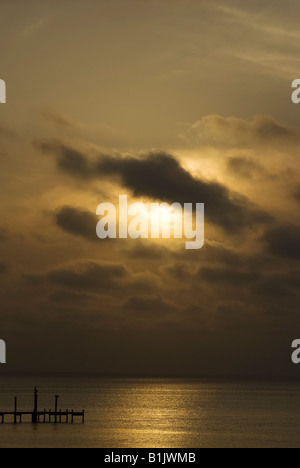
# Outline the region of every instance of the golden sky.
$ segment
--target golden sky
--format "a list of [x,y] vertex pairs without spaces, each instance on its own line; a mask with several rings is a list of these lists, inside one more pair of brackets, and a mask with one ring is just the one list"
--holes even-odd
[[[78,371],[215,375],[296,375],[297,369],[291,365],[291,342],[299,337],[300,235],[299,209],[300,203],[300,108],[291,101],[291,82],[299,76],[299,3],[294,0],[279,1],[197,0],[103,0],[27,1],[13,0],[0,7],[0,78],[7,82],[7,104],[0,105],[0,276],[0,336],[7,341],[8,359],[7,370]],[[118,202],[118,194],[127,194],[132,201],[156,201],[205,203],[206,223],[205,247],[198,251],[186,251],[181,243],[172,241],[100,240],[96,237],[96,207],[103,202]]]

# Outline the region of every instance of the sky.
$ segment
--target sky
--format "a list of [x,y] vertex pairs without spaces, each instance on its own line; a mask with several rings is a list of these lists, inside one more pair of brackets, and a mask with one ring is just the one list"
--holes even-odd
[[[6,340],[8,364],[0,370],[16,371],[129,373],[134,374],[298,377],[299,369],[291,363],[291,344],[300,335],[300,215],[300,107],[291,102],[291,82],[299,77],[300,37],[298,22],[300,6],[296,0],[216,0],[148,0],[24,1],[14,0],[1,5],[0,26],[0,76],[7,84],[7,104],[0,104],[0,338]],[[118,203],[119,194],[127,194],[131,202],[205,203],[205,248],[188,252],[180,240],[101,240],[96,237],[97,207],[102,202]]]

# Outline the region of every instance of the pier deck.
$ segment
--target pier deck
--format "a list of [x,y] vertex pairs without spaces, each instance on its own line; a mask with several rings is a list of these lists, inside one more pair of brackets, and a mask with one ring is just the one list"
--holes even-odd
[[6,418],[6,422],[11,418],[11,422],[18,423],[24,422],[24,417],[28,416],[30,420],[29,422],[40,423],[74,423],[75,418],[81,418],[81,422],[84,423],[84,409],[82,412],[68,411],[60,411],[62,410],[56,412],[51,410],[43,410],[45,411],[32,412],[28,412],[24,411],[20,412],[4,412],[0,411],[0,424],[4,424]]

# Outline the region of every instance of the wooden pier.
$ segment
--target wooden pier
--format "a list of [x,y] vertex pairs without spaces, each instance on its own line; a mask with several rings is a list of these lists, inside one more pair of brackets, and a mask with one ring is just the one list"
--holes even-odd
[[34,407],[33,411],[25,412],[27,411],[18,411],[17,404],[17,397],[15,397],[14,411],[10,412],[3,411],[5,412],[0,411],[0,424],[4,424],[6,422],[12,422],[15,424],[25,422],[24,420],[27,419],[33,424],[44,423],[44,424],[49,423],[69,423],[73,424],[77,418],[80,418],[82,423],[86,422],[85,421],[85,411],[77,412],[73,410],[68,410],[62,411],[60,408],[58,411],[58,400],[59,396],[55,394],[55,411],[51,410],[52,409],[40,411],[38,409],[38,392],[35,388],[34,395]]

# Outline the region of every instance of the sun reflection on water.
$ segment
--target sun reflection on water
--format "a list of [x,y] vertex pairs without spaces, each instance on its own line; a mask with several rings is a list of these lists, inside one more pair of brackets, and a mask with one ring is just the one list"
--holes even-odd
[[128,443],[133,447],[143,447],[170,448],[191,446],[191,435],[193,431],[193,423],[196,419],[198,425],[200,420],[205,420],[206,416],[205,409],[201,407],[199,391],[195,391],[190,385],[179,384],[161,381],[146,381],[133,382],[123,386],[114,401],[109,404],[109,415],[104,419],[110,422],[105,429],[109,438],[113,437],[118,445],[122,441],[123,447],[128,447]]

